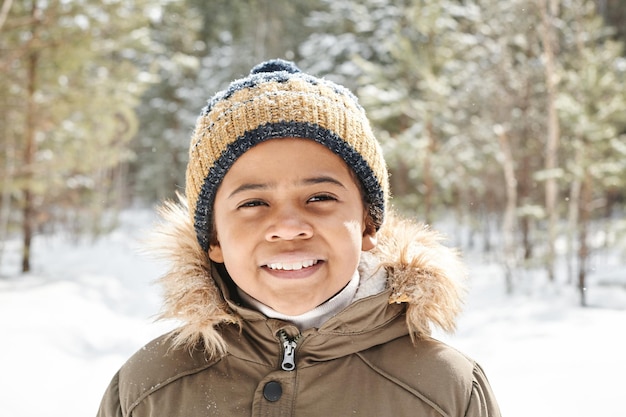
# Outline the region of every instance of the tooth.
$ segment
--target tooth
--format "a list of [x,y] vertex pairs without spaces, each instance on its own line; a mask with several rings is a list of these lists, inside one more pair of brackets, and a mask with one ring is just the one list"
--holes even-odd
[[267,265],[270,269],[277,270],[287,270],[285,271],[298,270],[310,267],[318,263],[318,260],[304,260],[304,261],[292,263],[272,263]]

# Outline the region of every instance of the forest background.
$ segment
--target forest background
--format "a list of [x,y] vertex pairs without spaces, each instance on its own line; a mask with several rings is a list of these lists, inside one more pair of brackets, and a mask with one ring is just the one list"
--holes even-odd
[[[505,291],[515,292],[528,270],[544,270],[546,282],[578,287],[581,306],[586,304],[585,294],[594,256],[609,251],[623,255],[626,249],[626,0],[480,0],[360,0],[133,0],[1,0],[0,8],[0,263],[5,240],[18,235],[22,242],[22,272],[30,270],[33,237],[62,231],[75,239],[95,238],[116,228],[118,214],[125,208],[158,204],[183,189],[189,137],[197,116],[209,97],[262,60],[278,57],[293,60],[305,71],[342,83],[355,91],[370,117],[389,162],[395,209],[433,224],[456,224],[449,232],[455,245],[480,250],[485,257],[501,264]],[[603,283],[624,292],[624,280]]]

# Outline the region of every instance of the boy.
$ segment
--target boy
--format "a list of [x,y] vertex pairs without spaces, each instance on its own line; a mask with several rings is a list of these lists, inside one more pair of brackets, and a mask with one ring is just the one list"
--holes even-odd
[[461,304],[464,269],[455,252],[441,245],[437,235],[425,228],[395,218],[387,213],[388,187],[386,164],[363,110],[349,91],[331,82],[302,73],[293,63],[275,59],[256,66],[248,77],[233,82],[228,89],[213,96],[199,118],[191,141],[184,204],[169,203],[162,213],[166,219],[160,243],[174,264],[162,280],[165,287],[165,317],[182,321],[181,328],[148,344],[130,359],[115,376],[102,402],[98,416],[342,416],[500,416],[498,408],[484,373],[476,363],[429,336],[431,324],[451,331]]

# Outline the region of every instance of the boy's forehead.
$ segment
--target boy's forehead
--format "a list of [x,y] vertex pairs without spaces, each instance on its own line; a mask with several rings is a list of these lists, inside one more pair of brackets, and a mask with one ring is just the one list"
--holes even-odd
[[337,172],[348,173],[353,181],[358,185],[359,181],[353,171],[342,158],[323,145],[318,143],[311,139],[295,138],[271,139],[256,145],[240,156],[226,174],[225,179],[229,179],[236,174],[241,180],[244,176],[250,184],[264,184],[271,185],[274,181],[273,177],[279,176],[283,172],[289,175],[285,180],[296,185],[310,185],[322,183],[338,183],[336,176]]

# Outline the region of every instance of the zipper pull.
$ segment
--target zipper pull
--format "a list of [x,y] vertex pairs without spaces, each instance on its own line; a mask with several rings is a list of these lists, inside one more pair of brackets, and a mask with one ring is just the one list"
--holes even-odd
[[290,340],[285,332],[281,331],[279,334],[283,344],[283,357],[281,365],[281,368],[286,371],[293,371],[295,368],[295,352],[297,345],[297,339]]

